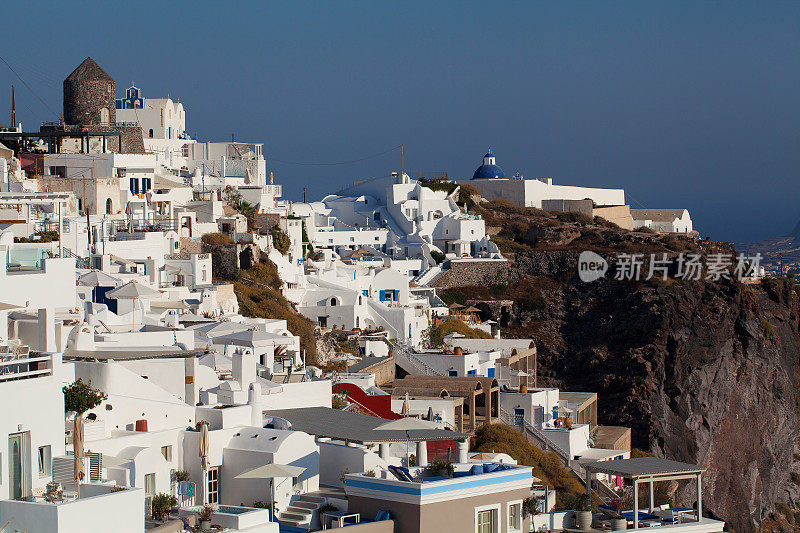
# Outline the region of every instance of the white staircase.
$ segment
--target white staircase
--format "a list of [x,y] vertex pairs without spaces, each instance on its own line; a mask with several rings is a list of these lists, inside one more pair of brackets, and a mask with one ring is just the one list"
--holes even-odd
[[316,514],[316,510],[321,506],[325,504],[326,498],[307,494],[297,496],[288,507],[279,513],[278,520],[285,525],[295,527],[311,527],[314,522],[319,522],[319,518]]

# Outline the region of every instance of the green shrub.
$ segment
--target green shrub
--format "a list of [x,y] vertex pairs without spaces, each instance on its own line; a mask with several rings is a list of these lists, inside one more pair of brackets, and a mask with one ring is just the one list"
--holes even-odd
[[291,245],[291,241],[288,235],[281,230],[278,226],[273,226],[268,233],[272,237],[272,241],[273,247],[283,255],[287,254]]
[[430,252],[431,256],[437,264],[442,264],[446,259],[446,258],[445,254],[439,251],[435,250],[431,250]]
[[154,519],[160,519],[169,514],[170,509],[178,505],[178,499],[172,495],[163,493],[159,493],[154,496],[151,503],[152,515]]
[[454,467],[452,463],[446,460],[440,459],[432,459],[426,468],[426,471],[434,475],[439,475],[443,470],[447,476],[452,476],[454,472]]
[[584,213],[580,212],[573,212],[553,211],[552,214],[555,215],[556,219],[562,222],[574,222],[584,226],[592,224],[594,220],[588,215]]
[[80,416],[86,411],[90,410],[99,405],[107,398],[106,394],[98,390],[91,387],[91,383],[85,384],[80,377],[75,382],[62,388],[64,399],[65,412],[75,411]]

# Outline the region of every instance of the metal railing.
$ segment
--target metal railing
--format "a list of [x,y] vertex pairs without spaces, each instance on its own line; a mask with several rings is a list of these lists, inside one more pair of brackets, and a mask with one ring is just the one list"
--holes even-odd
[[394,344],[392,347],[392,355],[396,357],[399,355],[400,359],[410,363],[411,365],[416,367],[420,374],[435,376],[441,376],[445,374],[433,368],[411,352],[408,348],[398,344]]
[[521,426],[516,423],[515,416],[501,407],[500,410],[500,418],[509,425],[516,427],[522,427],[522,432],[527,435],[531,436],[539,443],[541,448],[546,451],[553,451],[560,456],[565,465],[569,467],[572,459],[568,451],[564,450],[561,446],[552,441],[544,432],[529,423],[523,418]]
[[41,354],[34,352],[28,355],[17,355],[12,353],[0,354],[0,382],[24,379],[28,379],[52,375],[52,356],[49,354]]

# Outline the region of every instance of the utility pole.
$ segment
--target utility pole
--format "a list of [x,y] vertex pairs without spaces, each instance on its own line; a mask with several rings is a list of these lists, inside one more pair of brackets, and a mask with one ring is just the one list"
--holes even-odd
[[404,171],[404,144],[401,144],[401,178]]
[[201,180],[202,186],[201,200],[205,200],[205,189],[204,185],[205,171],[205,165],[203,162],[202,169],[202,176]]
[[303,202],[306,203],[306,187],[303,187]]
[[15,109],[15,91],[13,83],[12,86],[12,91],[11,114],[11,123],[12,129],[13,127],[16,132],[17,122],[16,124]]

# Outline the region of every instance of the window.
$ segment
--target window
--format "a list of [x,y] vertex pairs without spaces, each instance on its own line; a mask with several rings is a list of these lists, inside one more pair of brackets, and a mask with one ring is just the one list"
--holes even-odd
[[144,177],[143,179],[142,177],[142,192],[146,192],[152,189],[152,182],[151,178]]
[[293,480],[293,490],[299,492],[303,490],[303,484],[300,477],[294,477]]
[[146,497],[153,497],[155,494],[155,473],[148,473],[150,474],[145,474],[144,478],[145,492]]
[[485,510],[480,510],[476,512],[476,533],[496,533],[497,517],[497,509],[487,509]]
[[171,444],[166,446],[162,446],[161,448],[161,452],[165,460],[171,462],[172,460],[172,448]]
[[139,192],[139,182],[137,178],[132,177],[131,179],[130,177],[130,192],[133,194],[138,194]]
[[522,503],[514,503],[509,505],[508,512],[508,531],[521,531],[522,527]]
[[154,132],[153,128],[149,129],[149,138],[153,138]]
[[38,467],[39,477],[47,477],[51,475],[51,446],[47,445],[38,448]]
[[113,204],[111,198],[108,198],[106,202],[106,214],[112,214],[113,212]]
[[202,272],[201,280],[204,282],[207,281],[207,273],[205,269],[203,269]]
[[219,467],[212,467],[208,469],[207,478],[207,500],[209,504],[215,504],[219,502]]

